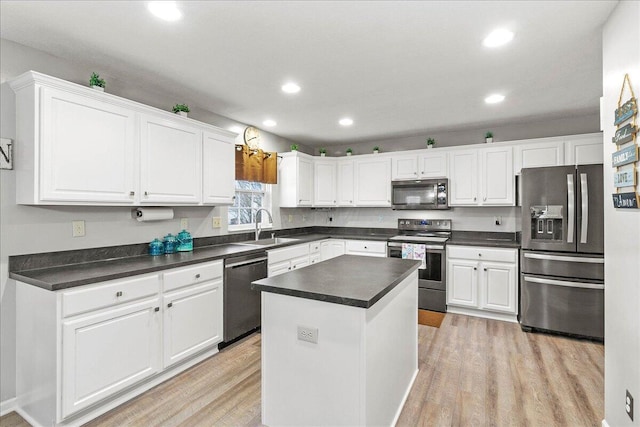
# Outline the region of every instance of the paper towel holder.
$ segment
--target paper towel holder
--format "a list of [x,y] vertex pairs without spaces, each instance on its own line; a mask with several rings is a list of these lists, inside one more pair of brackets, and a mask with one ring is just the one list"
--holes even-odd
[[131,210],[131,214],[132,218],[140,222],[153,221],[170,220],[174,218],[174,212],[172,208],[146,207],[139,207]]

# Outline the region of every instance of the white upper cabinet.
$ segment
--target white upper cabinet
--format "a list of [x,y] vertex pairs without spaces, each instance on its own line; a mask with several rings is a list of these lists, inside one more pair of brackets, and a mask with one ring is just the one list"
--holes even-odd
[[[216,132],[222,139],[234,137],[231,133],[220,129],[96,90],[30,71],[9,83],[16,94],[16,150],[21,154],[16,164],[16,201],[20,204],[67,205],[153,205],[229,203],[229,183],[235,179],[233,149],[215,150],[216,167],[207,170],[209,180],[203,197],[203,133]],[[212,154],[208,146],[206,155]]]
[[449,205],[454,206],[513,206],[515,201],[513,162],[513,150],[511,146],[501,146],[471,150],[452,151],[449,155],[450,171],[449,187],[451,191]]
[[314,160],[314,177],[315,189],[313,193],[314,195],[314,206],[336,206],[337,202],[337,169],[336,159],[320,157]]
[[418,172],[420,178],[435,178],[448,177],[448,156],[447,152],[441,149],[429,149],[418,156],[418,164],[419,168]]
[[515,174],[520,174],[522,168],[542,167],[553,166],[559,166],[564,164],[564,144],[562,140],[555,139],[545,142],[532,142],[520,144],[514,146],[514,170]]
[[391,159],[385,156],[372,154],[365,156],[355,161],[355,202],[357,206],[391,206]]
[[280,207],[297,207],[312,206],[313,202],[314,178],[314,172],[313,157],[299,152],[281,153],[282,158],[279,168],[279,185]]
[[454,151],[449,154],[449,160],[450,164],[449,169],[450,176],[449,181],[449,206],[474,206],[478,205],[478,150],[466,150]]
[[408,155],[401,155],[392,157],[392,179],[396,180],[413,179],[418,178],[418,156],[414,154]]
[[481,174],[480,178],[482,191],[480,204],[484,205],[511,206],[515,205],[515,199],[513,163],[513,152],[512,147],[493,147],[480,150],[481,164]]
[[145,204],[170,203],[185,203],[196,204],[200,201],[202,174],[202,131],[196,127],[190,126],[177,120],[173,120],[145,115],[141,119],[141,202]]
[[[119,204],[133,204],[137,187],[134,173],[136,160],[135,143],[135,114],[126,108],[86,96],[43,86],[40,90],[41,114],[34,117],[24,114],[24,109],[33,106],[34,98],[27,96],[18,97],[19,111],[17,150],[21,156],[16,164],[18,179],[17,203],[34,204],[57,204],[57,202],[86,203],[100,202]],[[41,161],[36,158],[39,152]]]
[[355,190],[354,160],[351,159],[347,160],[338,160],[337,165],[337,206],[354,206],[355,196],[354,198]]
[[202,157],[203,191],[203,204],[228,205],[233,204],[235,193],[235,164],[232,160],[235,156],[234,150],[235,146],[233,138],[223,133],[218,133],[210,131],[205,131],[203,135],[203,153]]
[[594,133],[596,134],[578,135],[565,137],[565,165],[571,165],[598,164],[603,164],[603,137],[602,133]]

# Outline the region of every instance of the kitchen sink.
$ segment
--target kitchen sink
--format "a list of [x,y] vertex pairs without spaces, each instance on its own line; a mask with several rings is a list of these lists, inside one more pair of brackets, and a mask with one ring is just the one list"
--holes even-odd
[[269,246],[287,243],[293,242],[301,240],[297,238],[293,238],[275,237],[277,238],[264,239],[242,242],[241,244],[245,245],[256,246]]

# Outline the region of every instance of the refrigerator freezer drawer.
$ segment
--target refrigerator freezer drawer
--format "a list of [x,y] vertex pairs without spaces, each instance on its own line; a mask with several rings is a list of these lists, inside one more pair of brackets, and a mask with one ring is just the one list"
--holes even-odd
[[600,255],[582,255],[567,253],[533,252],[528,251],[522,251],[521,271],[527,274],[564,277],[597,281],[604,281],[604,257]]
[[522,326],[578,335],[600,339],[604,339],[604,286],[600,283],[587,283],[538,277],[522,274],[521,287],[521,315],[520,322]]

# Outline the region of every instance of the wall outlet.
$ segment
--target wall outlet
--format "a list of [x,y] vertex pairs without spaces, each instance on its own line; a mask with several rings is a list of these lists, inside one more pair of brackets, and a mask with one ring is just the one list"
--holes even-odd
[[307,341],[307,342],[316,343],[318,342],[318,328],[313,328],[298,326],[297,329],[297,334],[298,340]]
[[498,226],[502,224],[502,217],[500,216],[495,216],[494,219],[495,225],[497,225]]
[[288,216],[288,222],[291,223],[293,222],[293,216],[294,215],[290,214]]
[[181,218],[180,221],[180,229],[183,230],[187,230],[189,227],[189,219],[187,218]]
[[628,416],[629,416],[632,421],[634,420],[634,413],[633,398],[629,391],[627,390],[626,389],[625,409]]
[[215,228],[221,228],[221,217],[212,217],[212,227]]
[[303,214],[302,217],[302,222],[306,222],[307,218],[306,215]]
[[85,221],[83,220],[75,220],[77,221],[72,221],[72,236],[75,237],[84,237],[85,235]]

